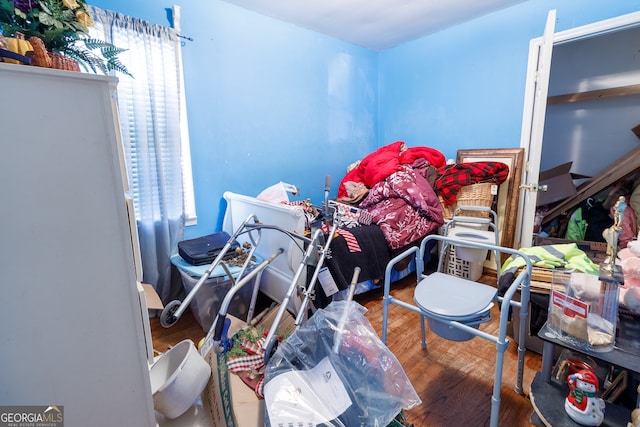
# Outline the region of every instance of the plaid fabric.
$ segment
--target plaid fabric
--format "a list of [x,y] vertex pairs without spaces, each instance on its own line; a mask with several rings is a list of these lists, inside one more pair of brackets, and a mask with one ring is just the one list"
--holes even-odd
[[258,354],[263,352],[263,347],[266,337],[258,339],[255,343],[249,340],[244,338],[240,340],[240,345],[246,350],[248,354]]
[[262,376],[258,382],[255,388],[255,391],[258,397],[263,398],[264,398],[264,376]]
[[[255,372],[259,372],[264,365],[264,349],[263,347],[267,337],[260,338],[256,343],[254,343],[246,339],[240,339],[240,346],[249,353],[245,356],[227,357],[227,367],[229,371],[240,374],[247,371]],[[260,397],[263,398],[263,373],[261,377],[254,389],[255,393]]]
[[254,343],[246,339],[241,339],[239,342],[240,346],[247,352],[248,356],[228,357],[227,364],[229,370],[233,372],[240,372],[254,369],[258,369],[262,366],[264,351],[263,347],[266,337],[262,337]]
[[252,369],[258,370],[262,365],[264,356],[261,354],[254,354],[256,355],[241,356],[232,358],[227,361],[227,365],[230,372],[240,372],[254,370]]
[[456,164],[448,165],[438,169],[438,177],[434,183],[434,187],[436,191],[442,198],[446,205],[451,205],[456,202],[457,194],[461,187],[478,183],[487,182],[493,182],[499,185],[507,179],[509,172],[509,166],[500,162],[468,162]]

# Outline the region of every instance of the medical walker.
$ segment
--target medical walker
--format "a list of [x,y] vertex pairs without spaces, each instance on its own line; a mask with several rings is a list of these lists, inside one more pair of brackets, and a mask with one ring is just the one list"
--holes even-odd
[[[275,230],[289,236],[304,255],[295,272],[273,322],[277,326],[282,319],[291,299],[297,291],[304,297],[295,320],[295,327],[299,326],[308,317],[307,309],[315,293],[315,286],[339,223],[335,218],[337,210],[328,204],[329,186],[329,177],[325,182],[325,201],[323,207],[322,227],[315,228],[310,237],[295,234],[278,226],[262,224],[254,214],[248,216],[233,234],[217,256],[183,301],[175,300],[169,303],[162,312],[160,319],[162,326],[171,327],[179,320],[196,293],[219,264],[223,267],[233,284],[225,296],[214,321],[205,338],[206,343],[212,338],[212,343],[217,352],[224,352],[224,346],[229,344],[226,335],[229,323],[226,318],[228,309],[235,294],[258,275],[247,319],[247,323],[251,321],[259,284],[259,276],[268,265],[286,251],[281,247],[254,268],[249,268],[251,260],[260,243],[263,229]],[[252,247],[235,280],[223,262],[225,255],[239,236],[247,233]],[[277,343],[276,328],[271,327],[264,343],[265,353],[265,363],[274,351]],[[298,282],[307,267],[315,265],[312,276],[305,287],[298,288]],[[326,230],[329,234],[325,240],[324,234]]]

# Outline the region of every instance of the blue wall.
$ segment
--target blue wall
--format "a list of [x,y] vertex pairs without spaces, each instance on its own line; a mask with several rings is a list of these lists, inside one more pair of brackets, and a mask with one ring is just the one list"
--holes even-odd
[[[301,189],[300,197],[319,202],[324,198],[325,175],[332,176],[334,194],[347,165],[374,150],[377,145],[378,54],[372,51],[265,17],[219,1],[184,0],[180,3],[182,34],[194,39],[183,44],[183,54],[198,225],[187,228],[186,238],[207,234],[220,229],[223,210],[221,195],[227,190],[255,196],[263,189],[280,181],[292,183]],[[89,3],[99,7],[138,17],[157,24],[169,25],[164,5],[154,0],[97,0]]]
[[557,9],[556,31],[561,31],[640,10],[640,0],[617,0],[604,2],[599,0],[530,0],[509,8],[380,53],[380,88],[379,143],[401,139],[412,145],[426,145],[439,149],[448,158],[455,158],[458,149],[520,147],[520,142],[526,73],[530,40],[543,34],[548,10]]
[[[325,175],[333,176],[333,196],[347,165],[381,146],[402,139],[410,146],[425,145],[439,149],[449,158],[454,158],[458,149],[519,147],[529,41],[543,34],[548,9],[557,9],[557,32],[639,10],[640,0],[532,0],[380,53],[374,52],[256,14],[217,0],[185,0],[178,2],[182,8],[182,33],[195,41],[184,43],[183,53],[198,217],[198,225],[187,229],[187,238],[219,230],[221,218],[221,194],[228,190],[252,196],[279,180],[299,185],[303,198],[322,201]],[[89,3],[164,25],[169,23],[164,5],[159,6],[157,0],[94,0]]]

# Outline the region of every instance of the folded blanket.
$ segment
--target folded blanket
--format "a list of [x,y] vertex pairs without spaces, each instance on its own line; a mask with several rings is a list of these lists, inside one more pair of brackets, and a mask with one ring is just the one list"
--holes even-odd
[[[585,252],[578,248],[576,243],[536,246],[528,248],[522,248],[519,250],[529,257],[533,266],[550,269],[560,269],[575,270],[590,274],[598,274],[599,270],[599,266],[588,257]],[[524,266],[525,262],[519,257],[510,256],[504,263],[502,267],[502,272],[515,271]]]
[[[562,244],[537,246],[525,248],[519,250],[529,257],[533,266],[543,268],[555,270],[559,269],[574,270],[590,274],[599,274],[599,266],[592,261],[575,243]],[[502,271],[498,287],[500,296],[507,290],[514,279],[519,269],[525,266],[525,261],[520,257],[511,256],[502,264]]]
[[434,188],[441,197],[446,205],[454,205],[458,193],[461,187],[478,183],[489,182],[500,184],[507,179],[509,172],[509,166],[500,162],[469,162],[447,165],[439,169],[439,176],[434,185]]
[[444,222],[440,203],[433,189],[421,173],[416,173],[412,167],[407,165],[401,165],[400,170],[374,186],[365,199],[361,202],[360,207],[370,212],[375,223],[379,225],[386,238],[390,249],[397,249],[405,246],[437,230]]

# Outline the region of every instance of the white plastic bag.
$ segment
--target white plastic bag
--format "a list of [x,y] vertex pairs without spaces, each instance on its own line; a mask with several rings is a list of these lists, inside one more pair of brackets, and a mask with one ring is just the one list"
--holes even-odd
[[257,199],[270,202],[277,203],[289,202],[288,193],[292,193],[295,196],[298,192],[298,188],[291,184],[285,183],[281,181],[278,183],[267,188],[260,193],[257,197]]
[[[327,425],[342,427],[355,425],[368,426],[387,426],[402,409],[409,409],[422,403],[396,357],[381,341],[364,315],[366,308],[353,301],[334,301],[324,309],[319,310],[282,343],[266,365],[264,392],[268,426],[287,425]],[[347,325],[341,332],[338,325]]]

